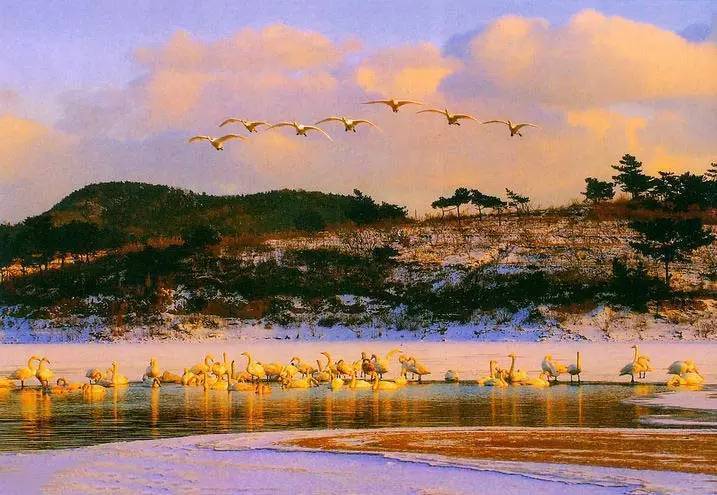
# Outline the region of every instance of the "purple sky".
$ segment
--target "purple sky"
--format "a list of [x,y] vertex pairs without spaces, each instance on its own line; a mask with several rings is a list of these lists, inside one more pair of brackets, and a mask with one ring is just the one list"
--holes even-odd
[[[45,210],[74,189],[99,180],[139,180],[222,194],[251,192],[287,187],[350,193],[355,186],[382,200],[396,201],[423,212],[432,200],[458,186],[477,187],[489,194],[501,194],[506,186],[530,195],[542,206],[578,199],[586,176],[609,177],[611,165],[626,151],[638,155],[652,173],[663,170],[702,172],[717,156],[713,130],[717,127],[717,3],[713,0],[671,1],[432,1],[428,0],[364,1],[83,1],[4,1],[0,13],[0,221],[17,221]],[[195,133],[218,133],[216,122],[230,115],[273,120],[297,119],[312,123],[335,112],[375,120],[385,132],[366,129],[352,136],[327,123],[334,144],[314,138],[300,140],[281,130],[261,133],[218,154],[208,146],[185,143]],[[522,138],[511,139],[494,126],[465,125],[458,128],[409,110],[395,114],[359,103],[381,95],[422,99],[428,104],[489,118],[527,119],[541,124]]]
[[403,0],[385,1],[365,0],[315,1],[277,0],[249,1],[184,0],[124,1],[88,0],[65,1],[50,0],[4,1],[0,18],[0,87],[18,88],[32,100],[28,102],[30,113],[42,118],[56,118],[56,96],[66,91],[124,84],[138,76],[139,69],[131,57],[136,47],[162,42],[178,29],[186,30],[207,41],[227,36],[246,26],[258,27],[277,22],[320,32],[336,41],[349,36],[359,36],[367,46],[384,46],[428,40],[451,51],[459,49],[462,40],[500,16],[511,14],[545,18],[553,24],[565,23],[573,14],[590,7],[608,15],[617,15],[650,23],[687,36],[704,38],[712,25],[717,6],[714,0],[629,0],[588,1],[582,0],[527,0],[471,1]]

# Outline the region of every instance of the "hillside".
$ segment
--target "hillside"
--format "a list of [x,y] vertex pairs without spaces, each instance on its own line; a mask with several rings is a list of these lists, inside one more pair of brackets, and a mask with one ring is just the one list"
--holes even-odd
[[247,195],[215,196],[166,186],[135,182],[109,182],[89,185],[70,194],[48,211],[55,225],[63,225],[72,221],[91,222],[101,227],[109,227],[120,231],[131,238],[140,240],[156,236],[178,236],[192,226],[210,224],[224,234],[232,235],[251,233],[257,234],[295,229],[310,231],[312,226],[333,225],[351,222],[361,225],[381,220],[406,217],[403,209],[395,205],[375,203],[372,199],[357,192],[353,196],[301,190],[281,190]]

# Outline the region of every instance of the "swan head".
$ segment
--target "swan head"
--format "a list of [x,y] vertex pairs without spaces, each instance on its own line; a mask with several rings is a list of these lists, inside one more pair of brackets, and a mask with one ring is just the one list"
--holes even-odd
[[45,357],[44,356],[40,359],[40,363],[44,362],[48,364],[51,364],[49,360]]
[[514,358],[517,356],[513,353],[509,353],[507,357]]
[[552,360],[552,356],[551,354],[547,354],[544,359],[548,361]]

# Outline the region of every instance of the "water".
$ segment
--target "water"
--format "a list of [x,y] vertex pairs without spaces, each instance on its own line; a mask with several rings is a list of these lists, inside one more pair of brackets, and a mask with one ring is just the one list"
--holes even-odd
[[396,391],[344,390],[333,392],[325,386],[308,390],[282,390],[274,385],[271,394],[259,396],[251,392],[220,392],[170,385],[157,389],[134,386],[107,390],[105,396],[90,402],[80,394],[50,395],[35,389],[0,390],[0,451],[68,448],[125,440],[151,439],[196,434],[305,429],[446,426],[583,427],[608,427],[641,428],[646,418],[667,412],[674,418],[687,421],[715,420],[715,416],[704,412],[659,409],[625,401],[630,398],[650,395],[665,391],[665,387],[657,385],[630,386],[593,384],[580,386],[558,385],[545,390],[526,387],[493,388],[467,384],[432,383],[421,385],[410,385]]

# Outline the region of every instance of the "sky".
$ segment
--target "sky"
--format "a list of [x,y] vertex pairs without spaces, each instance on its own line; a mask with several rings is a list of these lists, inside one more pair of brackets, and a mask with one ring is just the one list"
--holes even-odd
[[[356,187],[380,200],[400,203],[417,212],[427,211],[432,200],[462,185],[501,195],[506,187],[529,195],[541,206],[560,204],[578,198],[586,176],[607,178],[622,153],[636,154],[648,170],[703,171],[717,158],[717,4],[712,1],[403,1],[226,2],[208,1],[47,1],[3,2],[0,20],[0,221],[15,222],[44,211],[73,190],[95,181],[132,180],[161,183],[217,194],[248,193],[283,187],[349,193]],[[303,139],[282,128],[254,135],[247,141],[229,143],[221,154],[204,143],[188,145],[187,138],[195,134],[221,134],[216,125],[228,116],[274,121],[294,119],[308,123],[336,114],[372,119],[382,130],[365,128],[349,136],[336,124],[323,126],[336,140],[332,143],[316,135]],[[512,139],[504,127],[469,122],[450,127],[436,114],[415,115],[417,108],[404,107],[398,114],[361,102],[380,97],[412,98],[438,108],[475,115],[479,120],[506,119],[534,122],[540,126]]]

